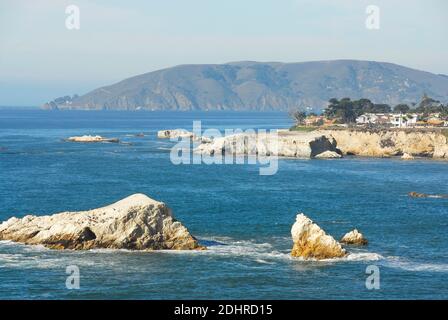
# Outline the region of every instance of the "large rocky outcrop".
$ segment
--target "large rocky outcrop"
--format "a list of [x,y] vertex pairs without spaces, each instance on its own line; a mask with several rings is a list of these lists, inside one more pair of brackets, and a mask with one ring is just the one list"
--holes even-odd
[[279,132],[275,133],[246,133],[236,134],[214,139],[211,143],[201,144],[194,151],[199,153],[210,155],[222,154],[274,156],[304,158],[313,158],[320,155],[320,157],[334,157],[334,153],[329,153],[329,151],[340,153],[336,146],[336,142],[332,137],[313,132]]
[[345,257],[346,252],[342,247],[332,236],[328,235],[316,224],[310,219],[303,214],[297,214],[296,221],[292,227],[291,233],[294,244],[291,253],[292,256],[297,257],[301,257],[305,259],[325,259]]
[[440,131],[420,131],[416,129],[402,130],[394,130],[396,129],[372,131],[374,130],[359,130],[343,129],[341,130],[318,130],[322,134],[332,136],[337,142],[338,148],[345,154],[361,156],[384,157],[407,154],[410,156],[423,156],[448,159],[448,138]]
[[35,245],[40,244],[53,249],[81,249],[104,248],[143,250],[172,249],[186,250],[203,248],[181,223],[175,220],[169,208],[163,203],[152,199],[142,194],[135,194],[122,200],[105,207],[82,212],[67,212],[46,216],[36,216],[28,215],[21,219],[13,217],[0,225],[0,240],[8,240]]

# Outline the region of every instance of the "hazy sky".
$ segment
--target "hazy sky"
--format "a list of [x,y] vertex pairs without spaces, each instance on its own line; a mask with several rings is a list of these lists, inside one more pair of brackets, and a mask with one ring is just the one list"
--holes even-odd
[[[220,63],[243,60],[295,62],[314,60],[351,59],[386,61],[436,73],[448,73],[448,0],[255,0],[141,0],[124,1],[112,0],[83,1],[47,0],[0,0],[0,105],[39,105],[61,95],[87,92],[100,86],[110,84],[131,76],[179,64],[200,63]],[[80,30],[68,30],[65,25],[66,16],[65,7],[72,4],[80,8]],[[377,5],[380,9],[380,30],[370,30],[365,27],[367,5]]]

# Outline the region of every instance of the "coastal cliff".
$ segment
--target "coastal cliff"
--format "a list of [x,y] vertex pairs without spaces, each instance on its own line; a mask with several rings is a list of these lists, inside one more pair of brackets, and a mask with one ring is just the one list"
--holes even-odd
[[314,132],[309,133],[305,132],[286,132],[282,131],[275,134],[271,133],[261,134],[248,134],[244,133],[231,135],[214,139],[214,140],[208,143],[201,143],[195,150],[195,152],[208,155],[223,154],[246,155],[260,155],[302,158],[332,158],[341,157],[340,152],[336,147],[336,142],[331,136],[327,136],[320,133]]
[[448,159],[448,135],[441,130],[426,131],[412,130],[396,130],[392,129],[386,130],[375,130],[344,129],[330,130],[323,129],[316,131],[324,135],[333,137],[337,143],[337,147],[346,155],[351,155],[377,157],[399,156],[404,154],[444,159]]

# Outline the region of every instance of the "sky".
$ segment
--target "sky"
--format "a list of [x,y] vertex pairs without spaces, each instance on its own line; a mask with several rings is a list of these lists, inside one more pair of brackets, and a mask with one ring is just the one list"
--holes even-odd
[[[391,62],[430,72],[448,74],[448,1],[444,0],[205,0],[122,0],[0,0],[0,106],[36,106],[60,96],[86,93],[98,87],[114,83],[132,76],[181,64],[220,63],[244,60],[294,62],[341,59],[353,59]],[[69,4],[79,7],[80,29],[71,30],[66,27],[66,8]],[[366,29],[366,21],[370,14],[365,11],[370,4],[379,8],[379,29]]]

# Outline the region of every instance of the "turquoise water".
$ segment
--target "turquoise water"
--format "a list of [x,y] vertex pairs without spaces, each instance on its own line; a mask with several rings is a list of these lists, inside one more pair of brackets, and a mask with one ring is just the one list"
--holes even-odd
[[[411,199],[406,195],[410,191],[433,193],[448,193],[448,163],[428,160],[402,161],[395,159],[372,159],[346,158],[339,160],[310,160],[280,159],[278,173],[272,176],[259,176],[257,165],[173,165],[169,159],[169,149],[174,143],[154,138],[157,130],[169,128],[191,128],[193,120],[202,120],[203,127],[231,128],[285,128],[291,125],[287,115],[280,113],[178,113],[134,112],[57,112],[0,110],[0,221],[16,216],[21,217],[29,213],[41,215],[68,210],[82,210],[104,206],[139,191],[168,204],[176,215],[210,250],[199,252],[158,252],[150,253],[105,250],[80,252],[72,251],[58,251],[0,241],[0,298],[51,299],[107,298],[130,299],[225,299],[229,298],[266,299],[351,299],[406,298],[427,299],[448,298],[448,243],[448,199]],[[297,212],[304,212],[328,232],[338,238],[355,227],[361,230],[371,242],[364,248],[348,248],[351,253],[346,259],[319,262],[307,262],[289,257],[291,245],[290,230]],[[98,134],[122,139],[123,144],[80,144],[64,142],[65,137],[85,134]],[[66,268],[69,264],[79,266],[81,277],[79,290],[66,290]],[[368,265],[377,265],[380,271],[380,290],[368,290],[365,285]],[[144,138],[133,137],[140,132],[147,134]]]

